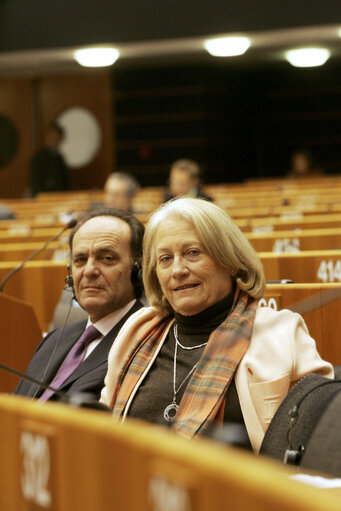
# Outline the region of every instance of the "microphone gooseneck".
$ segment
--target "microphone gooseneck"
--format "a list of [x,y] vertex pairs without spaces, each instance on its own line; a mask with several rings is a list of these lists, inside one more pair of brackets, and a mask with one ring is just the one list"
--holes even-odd
[[19,371],[8,366],[4,364],[0,363],[0,368],[13,374],[31,382],[32,383],[36,384],[40,387],[42,387],[45,389],[53,390],[55,394],[59,395],[61,398],[65,399],[67,396],[66,392],[58,390],[35,378]]
[[61,398],[61,402],[70,405],[74,407],[86,408],[100,411],[111,412],[111,409],[105,405],[99,402],[94,394],[87,392],[78,392],[71,394],[60,390],[50,386],[45,383],[34,378],[17,370],[10,367],[4,364],[0,363],[0,368],[24,379],[36,384],[41,387],[45,389],[53,390],[55,394]]
[[67,224],[56,234],[47,240],[42,246],[32,253],[26,258],[17,266],[6,275],[0,284],[0,293],[2,293],[5,285],[10,278],[16,273],[29,261],[44,250],[48,245],[59,237],[68,229],[72,228],[76,225],[77,221],[76,219],[71,219],[68,224]]

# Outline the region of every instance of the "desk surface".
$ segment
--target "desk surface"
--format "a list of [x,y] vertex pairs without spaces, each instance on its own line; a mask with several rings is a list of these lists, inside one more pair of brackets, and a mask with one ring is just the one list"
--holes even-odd
[[229,509],[243,511],[309,511],[334,511],[340,508],[340,501],[337,495],[290,480],[288,476],[296,472],[275,462],[201,438],[190,441],[179,438],[167,429],[131,420],[122,425],[113,421],[109,415],[59,404],[47,403],[43,404],[15,396],[0,396],[0,509],[6,510],[23,509],[40,509],[36,504],[45,501],[45,509],[63,511],[101,511],[108,509],[150,511],[164,510],[175,511],[205,511]]

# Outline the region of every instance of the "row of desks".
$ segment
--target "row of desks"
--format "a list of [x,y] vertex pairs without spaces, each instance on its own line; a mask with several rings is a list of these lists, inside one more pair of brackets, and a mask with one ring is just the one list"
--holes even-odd
[[[315,229],[339,227],[341,223],[341,213],[315,214],[306,215],[298,212],[294,214],[279,216],[271,216],[264,218],[254,218],[253,215],[240,218],[234,219],[239,228],[244,232],[269,232],[281,230],[310,229]],[[36,218],[38,219],[14,220],[2,220],[0,223],[0,242],[7,236],[11,238],[18,236],[26,237],[35,236],[43,236],[47,237],[58,232],[64,225],[61,221],[54,218],[44,217]],[[148,219],[148,215],[136,213],[136,216],[145,224]]]
[[[288,211],[305,212],[341,212],[341,180],[340,176],[328,177],[324,176],[313,180],[281,180],[250,184],[231,184],[227,183],[203,186],[205,190],[214,198],[215,202],[228,210],[235,219],[244,216],[258,216],[281,215]],[[103,190],[84,190],[43,194],[33,199],[13,199],[4,201],[15,213],[18,219],[33,218],[40,215],[50,215],[59,216],[87,208],[91,204],[103,201]],[[161,203],[164,191],[164,187],[142,187],[135,198],[134,209],[148,214]]]
[[188,442],[165,428],[150,425],[128,419],[124,425],[114,422],[110,415],[53,403],[39,404],[17,396],[0,396],[0,509],[6,511],[22,510],[71,511],[100,511],[116,509],[122,511],[219,511],[224,509],[243,511],[334,511],[340,508],[340,496],[337,490],[324,490],[307,486],[289,478],[298,472],[293,468],[282,466],[275,462],[202,438]]
[[[271,232],[245,232],[245,235],[257,252],[295,252],[311,250],[336,249],[341,249],[341,227],[318,228],[317,229],[305,228],[300,228],[289,230],[278,230]],[[57,234],[61,230],[57,227],[51,228],[38,228],[31,231],[16,231],[12,230],[11,233],[0,229],[0,261],[20,261],[26,257],[30,252],[35,250],[51,237]],[[68,234],[64,233],[58,241],[48,246],[51,253],[58,247],[67,247],[68,238]],[[45,252],[39,257],[40,259],[48,257]]]
[[[49,325],[51,321],[54,309],[60,298],[67,272],[65,261],[30,261],[8,281],[4,289],[6,293],[33,304],[34,308],[43,331],[47,331]],[[265,252],[259,254],[263,264],[267,281],[280,281],[284,279],[290,280],[296,283],[341,283],[341,250],[325,250],[323,251],[312,251],[293,253],[282,253],[278,254]],[[0,262],[0,282],[16,266],[16,262]],[[33,247],[29,246],[28,253]]]

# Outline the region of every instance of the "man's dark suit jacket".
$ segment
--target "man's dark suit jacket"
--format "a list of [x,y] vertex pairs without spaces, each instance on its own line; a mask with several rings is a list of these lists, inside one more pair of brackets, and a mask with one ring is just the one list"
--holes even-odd
[[[107,370],[107,360],[109,351],[120,329],[127,319],[135,312],[143,306],[141,302],[137,300],[133,306],[128,312],[111,330],[100,342],[90,354],[78,367],[61,386],[60,389],[70,395],[74,393],[90,393],[94,395],[94,399],[99,399],[101,391],[104,385],[104,380]],[[85,329],[87,321],[85,320],[70,325],[65,328],[44,380],[48,384],[51,382],[70,349],[79,338]],[[62,329],[57,329],[50,333],[40,342],[26,371],[27,374],[40,381],[41,381],[54,349],[60,333]],[[45,390],[41,387],[35,396],[37,385],[23,379],[21,379],[13,394],[38,398]],[[62,400],[58,395],[54,394],[50,400],[59,401]]]

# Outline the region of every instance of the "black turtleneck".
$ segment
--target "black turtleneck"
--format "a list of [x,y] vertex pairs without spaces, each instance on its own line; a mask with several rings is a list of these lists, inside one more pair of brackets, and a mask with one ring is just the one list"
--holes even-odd
[[[153,365],[138,390],[129,410],[129,416],[164,425],[169,425],[164,418],[164,411],[167,406],[172,403],[174,394],[173,388],[174,358],[175,340],[173,327],[172,327]],[[183,346],[190,347],[206,343],[212,331],[216,329],[225,319],[229,314],[233,302],[234,292],[212,306],[193,316],[184,316],[175,312],[175,318],[178,329],[178,340]],[[182,382],[202,355],[204,347],[191,350],[185,350],[178,346],[176,364],[176,389],[179,389],[176,394],[176,401],[179,405],[189,380],[189,379],[179,388]],[[244,422],[242,415],[234,381],[233,379],[227,392],[224,422]]]

